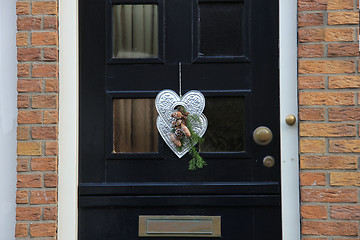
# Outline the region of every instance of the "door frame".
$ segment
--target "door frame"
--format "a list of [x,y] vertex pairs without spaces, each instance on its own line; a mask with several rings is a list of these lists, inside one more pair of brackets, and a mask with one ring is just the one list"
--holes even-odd
[[[59,74],[60,84],[59,107],[59,178],[58,201],[58,239],[76,240],[78,235],[78,149],[79,87],[78,24],[78,2],[71,0],[59,0]],[[279,0],[279,45],[280,57],[279,61],[280,75],[280,123],[281,149],[281,190],[282,212],[282,223],[283,239],[300,239],[300,220],[299,175],[298,138],[298,125],[288,126],[285,122],[286,116],[290,114],[297,116],[298,111],[297,98],[297,0]]]

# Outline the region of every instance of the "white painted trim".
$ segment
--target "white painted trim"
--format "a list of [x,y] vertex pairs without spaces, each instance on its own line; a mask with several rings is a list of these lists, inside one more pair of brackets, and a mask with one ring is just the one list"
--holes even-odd
[[297,0],[280,0],[280,53],[280,61],[279,65],[280,69],[280,125],[281,147],[281,183],[283,240],[300,240],[300,212],[299,207],[300,203],[299,192],[299,172],[298,149],[298,124],[289,127],[285,122],[286,115],[292,114],[297,117],[298,110],[297,99],[297,9]]
[[[77,1],[69,0],[60,0],[59,6],[60,10],[60,96],[59,149],[59,224],[58,235],[60,240],[77,240],[77,212],[78,154],[78,42],[78,10]],[[281,102],[280,107],[281,150],[282,206],[283,240],[300,240],[299,187],[298,144],[297,125],[291,127],[285,124],[284,119],[289,114],[297,115],[297,18],[297,0],[280,0],[280,98]]]
[[58,239],[63,240],[77,240],[78,218],[77,216],[78,212],[78,156],[78,61],[78,8],[76,0],[59,0],[59,46],[60,50],[59,59],[59,80],[60,84],[59,107],[59,178],[58,201]]

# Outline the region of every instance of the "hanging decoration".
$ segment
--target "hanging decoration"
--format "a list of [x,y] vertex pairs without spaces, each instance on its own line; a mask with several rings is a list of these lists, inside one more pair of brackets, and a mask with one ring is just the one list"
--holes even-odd
[[161,136],[170,149],[176,154],[178,158],[181,158],[188,152],[193,156],[189,163],[189,170],[195,170],[198,168],[202,168],[206,163],[202,158],[197,150],[195,145],[203,141],[202,137],[205,133],[208,125],[207,119],[203,112],[205,105],[205,98],[201,92],[194,90],[187,92],[183,97],[181,94],[181,63],[179,63],[179,95],[174,91],[167,89],[159,92],[155,100],[155,105],[159,115],[157,118],[157,128]]
[[206,164],[196,149],[195,145],[202,142],[202,137],[205,133],[208,125],[206,116],[202,113],[205,107],[205,98],[201,92],[194,90],[187,92],[184,96],[180,97],[178,94],[171,90],[164,90],[159,92],[155,100],[155,105],[159,115],[157,118],[157,127],[161,136],[172,151],[180,158],[184,156],[189,151],[193,158],[189,161],[189,169],[194,170],[198,168],[202,168]]

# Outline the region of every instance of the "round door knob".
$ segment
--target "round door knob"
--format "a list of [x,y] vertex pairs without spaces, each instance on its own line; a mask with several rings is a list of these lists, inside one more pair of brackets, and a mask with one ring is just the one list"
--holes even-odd
[[275,161],[274,157],[270,156],[265,156],[267,157],[264,157],[263,161],[263,165],[266,167],[270,168],[274,166],[275,165]]
[[288,115],[285,120],[287,124],[291,126],[295,124],[296,120],[296,117],[293,115]]
[[257,144],[262,146],[267,145],[272,141],[273,136],[272,131],[268,128],[264,126],[259,126],[261,127],[256,128],[254,132],[253,133],[253,138],[254,140]]

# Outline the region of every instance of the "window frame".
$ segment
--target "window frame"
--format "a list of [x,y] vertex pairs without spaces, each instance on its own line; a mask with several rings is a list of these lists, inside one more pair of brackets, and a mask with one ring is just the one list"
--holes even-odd
[[[107,47],[106,52],[107,60],[106,64],[125,64],[140,63],[138,64],[145,63],[164,63],[165,47],[165,30],[164,32],[165,27],[164,6],[164,0],[108,0],[106,8],[107,12],[106,13],[106,39]],[[117,58],[113,56],[113,5],[142,5],[153,4],[158,6],[158,57],[140,58]]]

